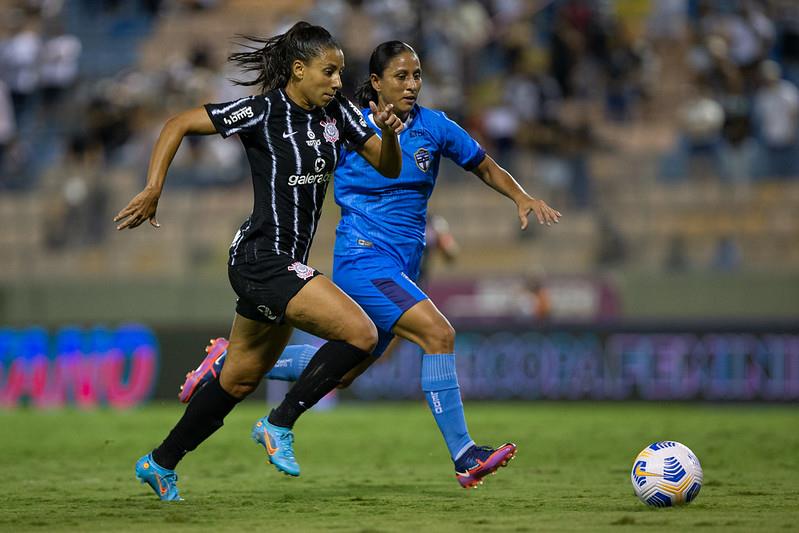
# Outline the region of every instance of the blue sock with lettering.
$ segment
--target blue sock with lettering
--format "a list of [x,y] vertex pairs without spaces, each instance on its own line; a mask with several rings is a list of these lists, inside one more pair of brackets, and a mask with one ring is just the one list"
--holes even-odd
[[318,347],[310,345],[291,345],[286,347],[274,366],[265,376],[266,379],[288,381],[296,381],[318,350]]
[[456,371],[455,354],[424,354],[422,360],[421,384],[430,409],[443,436],[453,461],[457,459],[475,443],[468,434]]

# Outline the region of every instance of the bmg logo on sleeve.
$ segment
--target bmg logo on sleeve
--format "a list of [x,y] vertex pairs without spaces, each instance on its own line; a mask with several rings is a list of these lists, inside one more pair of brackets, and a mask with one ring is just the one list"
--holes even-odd
[[251,106],[247,106],[236,111],[232,113],[227,117],[222,118],[224,123],[229,126],[234,124],[238,122],[244,118],[254,118],[254,113]]

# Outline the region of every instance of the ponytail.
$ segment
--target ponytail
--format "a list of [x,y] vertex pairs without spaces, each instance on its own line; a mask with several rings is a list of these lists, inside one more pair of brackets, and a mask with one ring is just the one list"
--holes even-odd
[[377,102],[378,98],[377,92],[372,85],[371,76],[363,81],[355,90],[355,98],[359,105],[364,108],[369,107],[369,101]]
[[265,39],[247,35],[237,35],[237,37],[256,44],[238,43],[251,51],[232,53],[228,59],[239,66],[245,74],[254,72],[258,75],[252,80],[230,79],[234,84],[245,86],[260,86],[262,94],[279,87],[286,87],[291,77],[291,64],[298,59],[306,63],[329,48],[341,48],[337,42],[325,28],[300,21],[295,24],[283,34]]

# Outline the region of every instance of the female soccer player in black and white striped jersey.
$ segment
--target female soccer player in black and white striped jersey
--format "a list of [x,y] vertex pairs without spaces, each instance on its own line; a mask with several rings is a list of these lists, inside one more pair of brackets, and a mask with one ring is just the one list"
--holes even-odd
[[[287,395],[283,405],[293,409],[291,420],[313,405],[340,382],[341,377],[369,356],[377,341],[376,327],[360,307],[324,276],[306,264],[328,183],[338,163],[339,148],[346,142],[384,176],[397,177],[402,166],[397,134],[404,126],[390,108],[381,112],[372,103],[382,134],[382,142],[365,123],[357,107],[338,93],[345,59],[339,45],[324,28],[300,21],[284,34],[267,39],[250,38],[250,51],[234,54],[229,58],[249,73],[257,73],[255,80],[236,83],[261,86],[261,94],[222,104],[211,104],[179,114],[167,121],[154,148],[148,170],[147,185],[114,219],[119,229],[134,228],[147,221],[157,229],[156,209],[170,162],[185,135],[218,133],[225,137],[238,133],[246,151],[253,177],[254,205],[251,216],[242,224],[231,245],[228,269],[230,282],[238,297],[226,363],[220,375],[195,393],[184,414],[162,444],[136,462],[136,476],[150,485],[162,500],[179,500],[174,468],[181,459],[223,425],[223,419],[239,401],[252,392],[286,346],[294,326],[328,340]],[[293,453],[293,433],[271,415],[256,422],[252,436],[266,448],[270,462],[289,475],[300,475]]]

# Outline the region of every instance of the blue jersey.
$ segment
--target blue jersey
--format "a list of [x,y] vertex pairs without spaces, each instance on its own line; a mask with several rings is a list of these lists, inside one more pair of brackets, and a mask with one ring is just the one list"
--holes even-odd
[[[335,173],[335,199],[341,210],[341,219],[337,229],[335,254],[346,254],[354,248],[366,247],[392,255],[402,266],[408,259],[420,256],[425,244],[425,230],[428,199],[432,193],[438,173],[441,157],[447,157],[466,170],[471,170],[481,163],[485,156],[485,151],[467,132],[441,112],[415,105],[403,130],[399,136],[399,142],[402,152],[402,171],[398,178],[393,179],[382,176],[362,157],[352,150],[343,149],[341,159]],[[367,124],[380,135],[380,130],[374,122],[369,109],[363,109]]]

